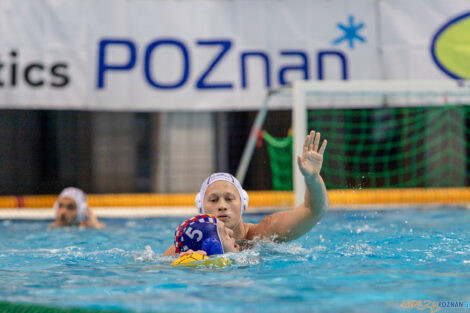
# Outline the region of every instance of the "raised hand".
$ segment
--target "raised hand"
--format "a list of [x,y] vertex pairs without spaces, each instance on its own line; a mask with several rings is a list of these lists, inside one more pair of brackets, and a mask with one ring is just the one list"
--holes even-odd
[[327,140],[323,140],[321,147],[319,149],[320,137],[320,132],[311,131],[306,137],[304,142],[302,156],[298,156],[297,161],[299,169],[304,177],[308,177],[314,175],[319,174],[322,166],[323,160],[323,155],[327,144]]

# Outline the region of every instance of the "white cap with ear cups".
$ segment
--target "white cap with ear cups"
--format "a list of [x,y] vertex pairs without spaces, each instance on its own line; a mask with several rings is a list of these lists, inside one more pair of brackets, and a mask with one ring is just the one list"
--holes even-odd
[[248,204],[248,195],[246,191],[242,187],[239,181],[235,177],[230,174],[226,173],[214,173],[209,176],[203,183],[201,187],[200,191],[196,196],[195,200],[195,204],[200,214],[205,214],[205,212],[203,204],[204,198],[206,191],[210,184],[217,181],[226,181],[231,183],[235,186],[239,193],[241,200],[241,210],[240,215],[242,215],[244,211],[246,211]]

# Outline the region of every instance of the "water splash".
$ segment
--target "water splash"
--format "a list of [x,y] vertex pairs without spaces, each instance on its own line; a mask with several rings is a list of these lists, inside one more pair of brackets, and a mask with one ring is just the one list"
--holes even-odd
[[160,259],[159,257],[152,249],[149,245],[146,245],[144,251],[135,251],[134,254],[134,260],[138,262],[155,262],[159,260]]

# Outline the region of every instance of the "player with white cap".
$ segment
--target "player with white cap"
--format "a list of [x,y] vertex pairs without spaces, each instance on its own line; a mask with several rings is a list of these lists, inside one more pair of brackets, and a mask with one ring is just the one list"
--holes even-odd
[[55,221],[48,226],[53,227],[76,226],[91,228],[104,228],[105,226],[103,223],[99,222],[93,212],[88,206],[85,193],[81,189],[73,187],[69,187],[62,190],[54,204]]
[[[236,178],[227,173],[219,173],[211,174],[203,183],[200,190],[195,199],[196,206],[201,214],[212,214],[219,220],[223,221],[226,226],[233,231],[233,235],[242,248],[247,240],[266,239],[272,239],[278,241],[287,241],[295,239],[307,233],[321,218],[329,206],[327,191],[320,173],[323,161],[323,156],[327,143],[325,139],[320,147],[320,133],[312,131],[305,138],[302,155],[297,157],[297,162],[299,169],[304,177],[306,185],[305,201],[294,209],[271,214],[262,219],[258,224],[247,223],[243,222],[242,215],[248,206],[248,195]],[[173,244],[163,255],[172,256],[177,253]]]

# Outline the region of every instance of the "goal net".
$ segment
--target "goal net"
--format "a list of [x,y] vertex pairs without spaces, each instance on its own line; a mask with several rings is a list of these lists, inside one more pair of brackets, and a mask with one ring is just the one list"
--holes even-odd
[[[298,81],[293,86],[293,160],[302,148],[303,141],[308,130],[318,130],[328,142],[322,173],[328,189],[461,187],[469,184],[470,180],[469,142],[470,136],[470,88],[462,82],[450,81]],[[303,178],[298,170],[293,170],[293,184],[297,203],[303,201],[304,191]]]

